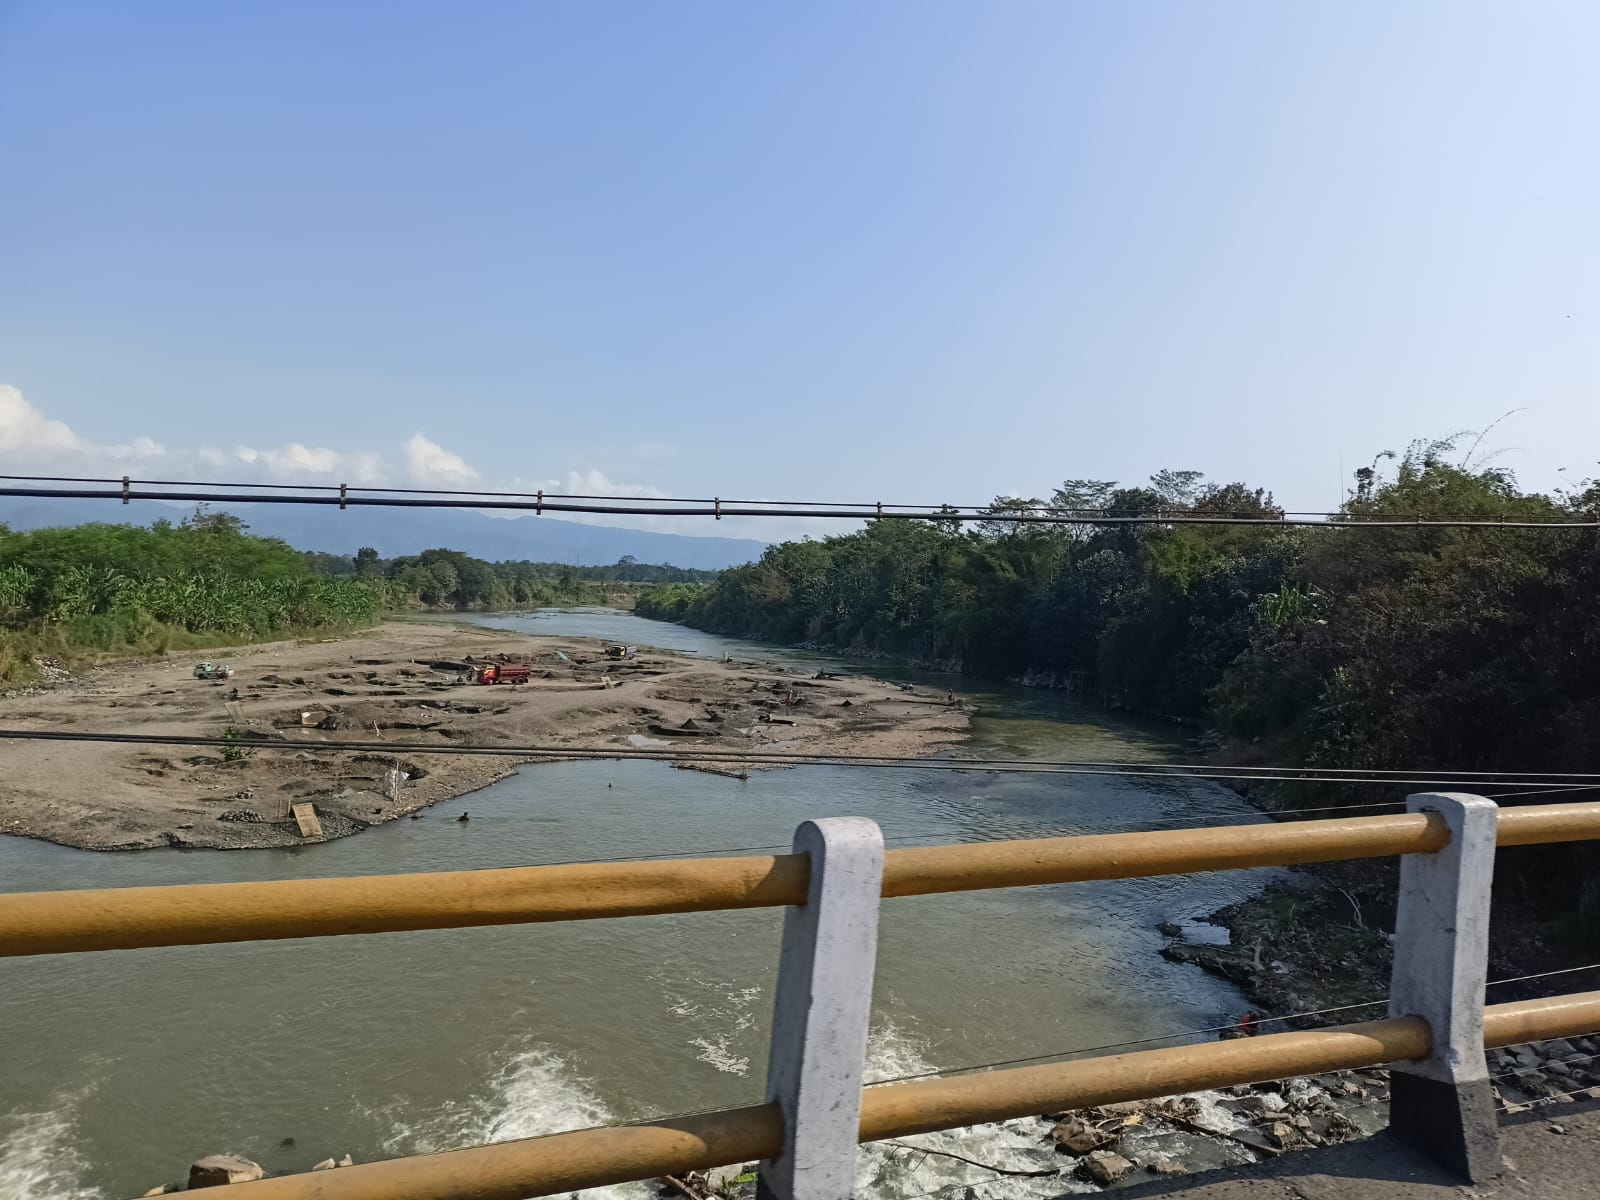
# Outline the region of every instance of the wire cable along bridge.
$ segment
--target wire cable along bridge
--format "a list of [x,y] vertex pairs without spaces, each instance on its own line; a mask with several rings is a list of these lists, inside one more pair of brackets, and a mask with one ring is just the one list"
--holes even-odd
[[[1485,1006],[1490,900],[1496,848],[1600,839],[1600,802],[1500,808],[1486,796],[1419,792],[1399,814],[1255,825],[889,849],[874,822],[853,816],[804,822],[789,854],[578,864],[384,876],[0,895],[0,956],[19,956],[772,907],[786,907],[764,1104],[584,1130],[235,1185],[246,1200],[517,1200],[758,1160],[760,1194],[779,1200],[842,1200],[852,1194],[857,1144],[1017,1117],[1332,1071],[1391,1065],[1391,1136],[1418,1149],[1463,1181],[1489,1182],[1503,1169],[1486,1049],[1600,1031],[1600,991]],[[881,903],[934,894],[1396,856],[1402,857],[1388,1016],[1351,1024],[862,1087]]]

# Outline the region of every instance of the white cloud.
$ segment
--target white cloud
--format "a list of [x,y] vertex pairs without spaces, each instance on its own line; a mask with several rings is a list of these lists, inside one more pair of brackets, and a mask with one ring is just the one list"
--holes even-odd
[[332,482],[372,483],[384,475],[382,457],[370,451],[348,452],[290,442],[278,447],[258,448],[241,444],[228,453],[214,447],[175,450],[148,436],[139,436],[124,444],[96,443],[82,436],[65,423],[47,416],[13,386],[0,384],[0,459],[18,470],[47,471],[65,467],[84,473],[98,471],[117,476],[159,464],[161,471],[188,474],[208,467],[213,475],[233,463],[234,473],[221,472],[231,478],[246,475],[251,482],[319,478]]
[[422,484],[460,484],[478,480],[481,476],[462,457],[430,440],[419,432],[414,434],[406,444],[407,462],[412,479]]
[[162,457],[167,453],[166,448],[161,444],[146,436],[139,436],[127,445],[101,447],[100,449],[114,459],[144,459]]
[[[144,435],[120,444],[95,443],[31,404],[16,387],[0,384],[0,463],[14,473],[133,475],[207,479],[220,483],[249,482],[381,484],[403,472],[421,486],[448,488],[479,485],[481,473],[459,455],[418,432],[387,455],[373,450],[346,450],[291,441],[273,446],[236,445],[226,450],[214,445],[173,448]],[[842,532],[836,527],[815,522],[728,518],[719,522],[708,516],[558,513],[560,519],[702,536],[750,537],[766,541],[798,536],[803,532]],[[482,485],[530,494],[542,490],[549,495],[666,499],[670,493],[655,485],[614,480],[598,467],[584,467],[550,478],[519,478]],[[516,511],[486,510],[494,516],[517,516]]]
[[[857,523],[817,519],[749,517],[725,517],[719,520],[714,515],[594,514],[555,512],[550,515],[576,522],[707,537],[747,538],[767,542],[847,532],[860,527]],[[601,469],[589,468],[567,471],[563,477],[531,480],[522,478],[512,479],[506,490],[529,494],[542,490],[547,496],[638,497],[648,506],[652,500],[664,501],[673,494],[653,485],[612,481]],[[509,517],[521,514],[500,510],[489,514]],[[700,504],[688,507],[705,508],[711,505]]]
[[21,391],[13,386],[0,384],[0,453],[51,453],[81,451],[86,445],[65,423],[48,418],[25,399]]
[[315,448],[292,442],[277,450],[268,452],[267,459],[276,469],[291,473],[327,474],[336,470],[344,456],[335,450],[319,447]]

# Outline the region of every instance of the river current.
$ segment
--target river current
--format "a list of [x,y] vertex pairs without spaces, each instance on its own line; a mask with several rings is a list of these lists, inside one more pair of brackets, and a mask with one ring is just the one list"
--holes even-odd
[[[781,912],[756,911],[0,960],[0,1200],[110,1200],[183,1178],[189,1162],[208,1153],[238,1152],[280,1172],[349,1153],[357,1162],[761,1099]],[[811,766],[728,779],[641,761],[538,764],[477,793],[337,842],[286,850],[91,853],[0,835],[0,892],[411,872],[784,847],[805,818],[856,813],[878,820],[891,846],[1253,822],[1260,816],[1235,794],[1205,781]],[[1247,872],[888,900],[883,908],[868,1077],[885,1078],[1103,1046],[1231,1021],[1245,1005],[1226,983],[1160,958],[1159,921],[1191,919],[1250,894],[1269,876]],[[507,649],[537,634],[597,636],[701,654],[833,668],[956,689],[978,705],[970,749],[986,756],[1175,761],[1182,748],[1167,732],[1072,705],[1055,695],[744,643],[601,609],[474,618],[507,634]],[[863,1157],[863,1194],[908,1199],[961,1176],[954,1160],[879,1150]],[[990,1128],[919,1139],[1002,1164],[1015,1149]]]

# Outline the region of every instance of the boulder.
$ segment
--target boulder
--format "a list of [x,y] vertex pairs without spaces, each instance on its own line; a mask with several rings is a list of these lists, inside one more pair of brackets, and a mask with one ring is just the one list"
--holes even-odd
[[705,1173],[706,1186],[709,1190],[721,1193],[733,1187],[741,1177],[756,1172],[756,1163],[746,1163],[712,1168]]
[[1102,1148],[1113,1139],[1097,1129],[1076,1118],[1070,1117],[1052,1128],[1051,1134],[1059,1151],[1081,1156]]
[[187,1186],[189,1190],[254,1181],[264,1177],[263,1168],[258,1164],[240,1156],[223,1154],[208,1156],[193,1163],[190,1168]]
[[1161,1158],[1149,1164],[1148,1170],[1157,1175],[1170,1176],[1188,1173],[1187,1165],[1178,1160],[1170,1158]]
[[1229,1102],[1239,1111],[1248,1115],[1260,1117],[1279,1111],[1283,1106],[1281,1102],[1276,1105],[1272,1104],[1264,1095],[1249,1095]]
[[333,1158],[327,1158],[313,1165],[312,1171],[330,1170],[336,1168],[337,1164]]
[[340,1167],[349,1167],[354,1165],[351,1155],[347,1153],[339,1160],[338,1165]]
[[1101,1150],[1090,1153],[1081,1159],[1076,1169],[1078,1175],[1103,1186],[1108,1186],[1120,1180],[1132,1170],[1134,1165],[1131,1161],[1114,1152]]
[[1270,1156],[1276,1154],[1280,1148],[1266,1135],[1253,1129],[1244,1128],[1230,1132],[1226,1135],[1236,1142],[1262,1154]]

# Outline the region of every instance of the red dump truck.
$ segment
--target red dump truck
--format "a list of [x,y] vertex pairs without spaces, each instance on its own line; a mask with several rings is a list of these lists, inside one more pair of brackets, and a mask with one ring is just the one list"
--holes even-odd
[[518,684],[528,682],[532,674],[532,666],[491,662],[474,666],[467,681],[474,684]]

